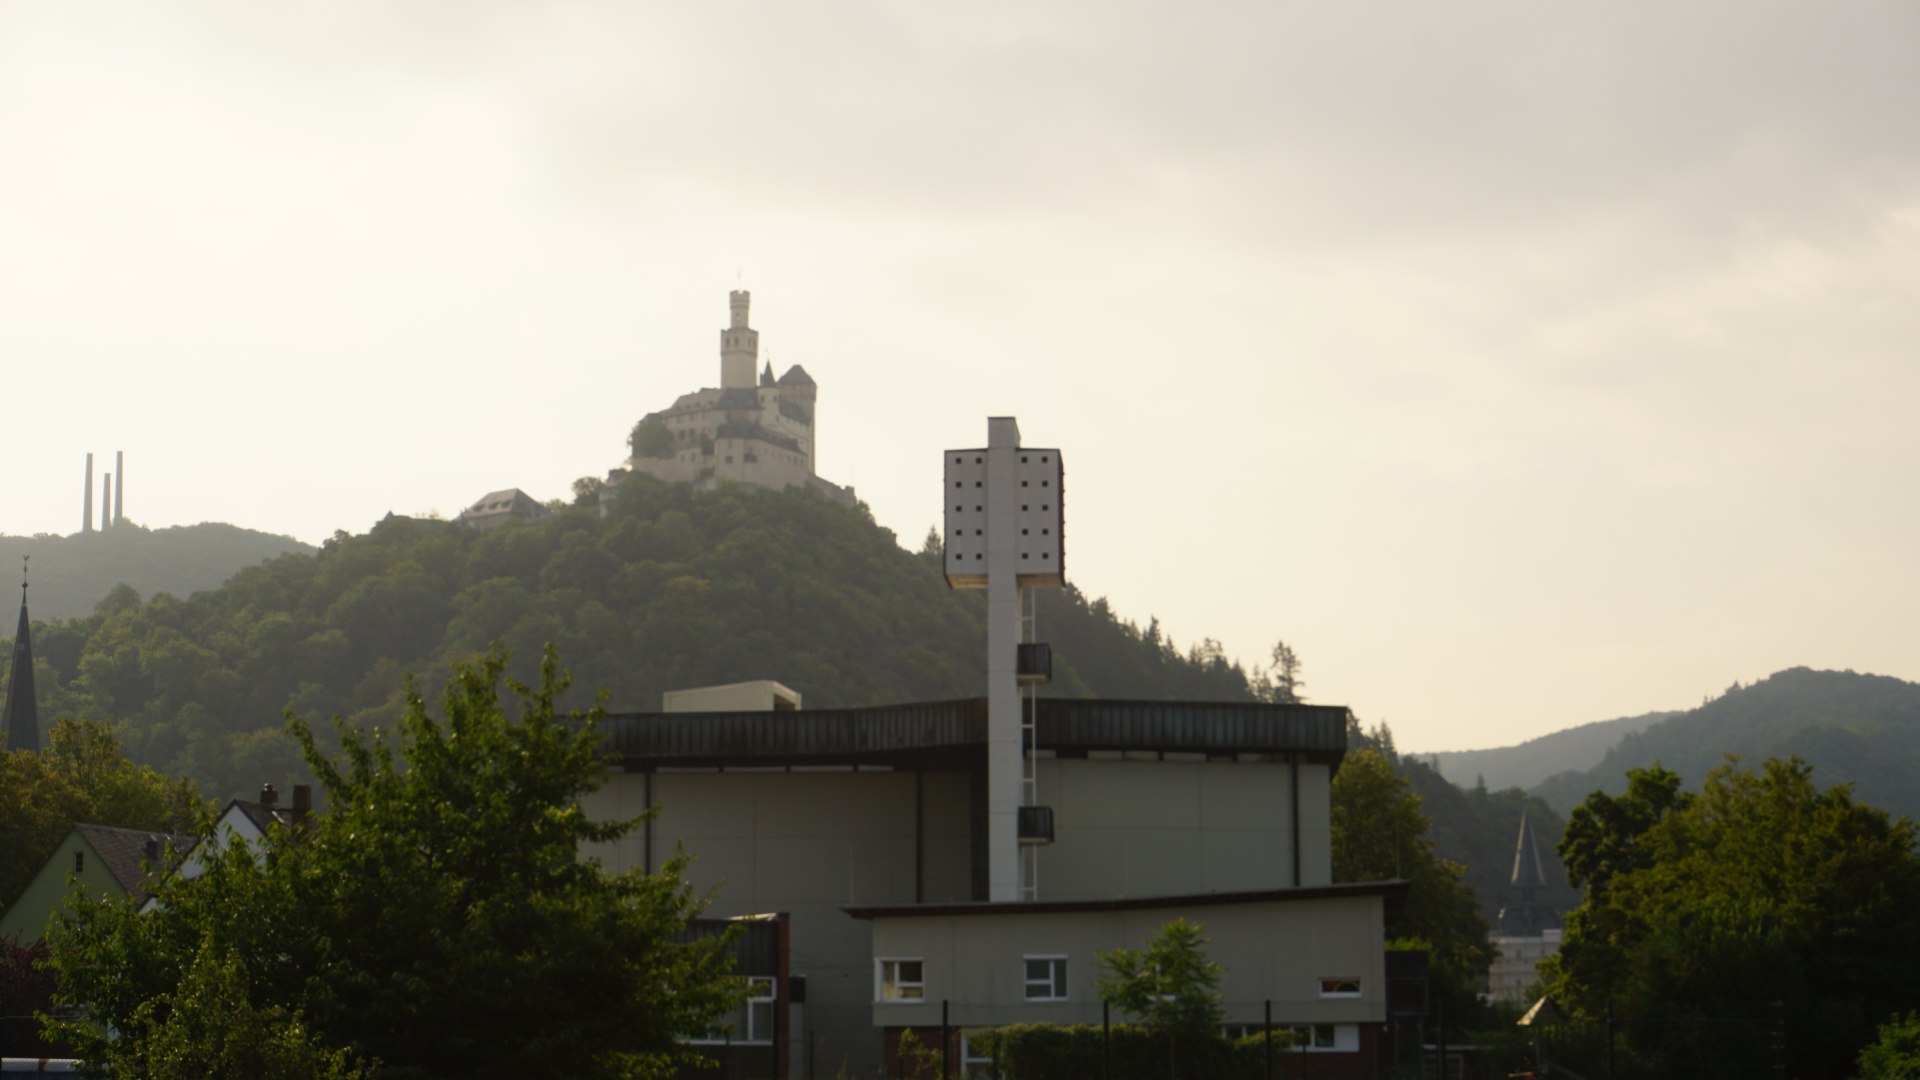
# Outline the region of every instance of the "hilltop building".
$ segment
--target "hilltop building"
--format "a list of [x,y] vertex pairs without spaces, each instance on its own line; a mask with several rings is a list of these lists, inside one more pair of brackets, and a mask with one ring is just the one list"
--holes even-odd
[[496,527],[510,520],[536,521],[548,516],[550,512],[547,507],[520,489],[512,488],[488,493],[463,510],[455,520],[482,531]]
[[1528,991],[1537,980],[1537,964],[1558,951],[1561,935],[1560,914],[1541,898],[1548,887],[1536,839],[1524,810],[1521,818],[1507,900],[1498,915],[1496,928],[1489,937],[1497,952],[1489,970],[1488,993],[1494,1000],[1529,1001]]
[[[818,388],[813,378],[797,363],[776,379],[769,361],[761,366],[758,331],[749,325],[750,292],[737,290],[730,292],[730,325],[721,331],[721,385],[681,395],[669,408],[647,414],[637,427],[626,468],[673,482],[687,481],[705,489],[723,481],[770,488],[807,487],[850,506],[856,501],[853,489],[829,482],[815,474]],[[625,470],[613,470],[608,481],[617,481]]]

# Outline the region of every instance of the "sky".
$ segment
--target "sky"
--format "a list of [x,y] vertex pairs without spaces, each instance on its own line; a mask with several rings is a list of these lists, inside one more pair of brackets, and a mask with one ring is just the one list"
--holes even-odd
[[1068,577],[1140,624],[1154,617],[1183,649],[1208,636],[1251,665],[1283,639],[1302,657],[1307,697],[1391,726],[1403,751],[1500,746],[1588,721],[1678,707],[1796,664],[1920,677],[1920,8],[1905,0],[1572,4],[904,2],[122,2],[0,0],[0,386],[9,477],[0,534],[76,532],[86,455],[126,454],[125,516],[152,528],[219,520],[317,542],[395,513],[452,515],[486,491],[517,486],[544,500],[620,463],[634,421],[717,379],[728,290],[749,288],[764,355],[819,381],[818,466],[913,548],[940,516],[941,450],[984,445],[988,415],[1016,415],[1027,445],[1060,448],[1067,467]]

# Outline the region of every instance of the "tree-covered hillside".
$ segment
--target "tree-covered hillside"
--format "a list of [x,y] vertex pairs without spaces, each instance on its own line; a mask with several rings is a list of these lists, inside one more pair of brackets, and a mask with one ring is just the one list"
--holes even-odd
[[1696,787],[1727,753],[1741,755],[1750,761],[1797,756],[1813,767],[1812,778],[1822,786],[1851,781],[1857,799],[1900,815],[1920,817],[1920,685],[1885,676],[1793,668],[1746,687],[1736,685],[1716,699],[1624,739],[1593,769],[1554,776],[1532,790],[1565,812],[1593,791],[1622,792],[1627,770],[1659,764],[1679,774],[1687,787]]
[[1454,784],[1465,787],[1479,784],[1496,790],[1511,787],[1530,788],[1559,773],[1588,769],[1599,763],[1622,738],[1678,714],[1668,711],[1594,722],[1540,736],[1512,746],[1474,750],[1445,751],[1418,755]]
[[[316,549],[295,539],[219,523],[152,529],[125,522],[106,530],[65,536],[0,537],[0,574],[17,573],[23,555],[31,557],[31,613],[37,618],[51,621],[85,617],[117,586],[123,583],[144,596],[164,592],[180,597],[218,586],[239,569],[288,553],[310,554]],[[10,615],[5,626],[14,626]]]
[[[521,679],[532,682],[543,644],[553,642],[574,674],[578,703],[603,686],[614,710],[653,710],[668,689],[771,677],[799,690],[810,708],[974,696],[981,692],[985,645],[982,593],[950,591],[938,570],[938,552],[911,554],[866,514],[808,494],[737,488],[704,493],[634,475],[597,506],[577,506],[535,523],[513,522],[483,533],[453,522],[390,518],[363,535],[338,534],[313,556],[289,555],[243,570],[222,586],[183,598],[117,589],[84,619],[35,627],[35,646],[42,713],[113,719],[132,759],[201,781],[216,796],[251,790],[267,779],[282,784],[304,772],[294,745],[281,731],[286,708],[313,719],[338,714],[358,725],[389,722],[400,713],[405,672],[432,694],[452,661],[475,658],[494,640],[505,641]],[[1182,654],[1152,622],[1144,631],[1072,589],[1039,592],[1038,636],[1055,647],[1055,694],[1236,700],[1255,693],[1246,672],[1206,641]]]

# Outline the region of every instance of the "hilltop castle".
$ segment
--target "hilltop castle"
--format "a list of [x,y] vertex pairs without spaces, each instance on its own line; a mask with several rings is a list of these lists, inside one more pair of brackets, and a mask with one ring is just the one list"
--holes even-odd
[[[730,325],[721,331],[721,386],[683,394],[667,409],[647,414],[634,430],[627,467],[669,481],[688,481],[707,489],[723,481],[774,488],[809,487],[849,506],[856,502],[853,489],[828,482],[814,473],[817,383],[797,364],[776,379],[769,361],[760,372],[758,332],[749,325],[750,292],[738,289],[730,293]],[[624,472],[616,469],[608,479],[617,480]]]

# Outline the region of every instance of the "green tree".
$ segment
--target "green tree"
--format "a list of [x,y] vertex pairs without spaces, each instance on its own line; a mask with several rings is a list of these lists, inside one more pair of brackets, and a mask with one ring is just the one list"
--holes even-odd
[[1449,1013],[1461,1017],[1473,1002],[1491,959],[1486,927],[1471,889],[1464,884],[1464,867],[1436,856],[1429,832],[1430,821],[1408,780],[1396,770],[1387,752],[1363,748],[1346,756],[1331,786],[1333,880],[1341,882],[1402,879],[1411,883],[1406,904],[1393,929],[1400,944],[1429,949],[1434,975],[1448,995]]
[[275,1004],[263,1004],[239,958],[206,941],[175,989],[136,1006],[124,1036],[109,1043],[102,1057],[91,1061],[103,1076],[136,1076],[148,1080],[201,1080],[208,1077],[246,1077],[252,1080],[362,1080],[374,1073],[345,1050],[323,1046],[300,1017]]
[[1880,1027],[1877,1038],[1862,1051],[1858,1059],[1858,1080],[1920,1080],[1920,1015],[1909,1011],[1904,1017],[1896,1017]]
[[1697,797],[1677,797],[1669,776],[1637,776],[1643,802],[1617,836],[1594,836],[1571,825],[1563,850],[1587,883],[1586,901],[1569,917],[1561,949],[1541,973],[1556,1000],[1586,1019],[1614,1016],[1629,1056],[1651,1074],[1712,1077],[1754,1075],[1771,1066],[1763,1033],[1781,1002],[1791,1025],[1786,1043],[1790,1075],[1844,1077],[1879,1023],[1920,997],[1920,833],[1911,822],[1855,802],[1846,786],[1819,791],[1804,761],[1772,760],[1755,772],[1731,761],[1708,775]]
[[1300,674],[1302,663],[1294,649],[1283,640],[1275,642],[1270,653],[1270,667],[1255,669],[1254,692],[1262,701],[1280,704],[1294,704],[1304,700],[1301,693],[1305,683]]
[[1167,1038],[1170,1066],[1178,1074],[1181,1045],[1217,1041],[1224,1014],[1217,982],[1223,968],[1207,959],[1204,928],[1181,917],[1165,924],[1143,950],[1121,948],[1097,955],[1102,971],[1096,986],[1100,999],[1120,1009]]
[[126,760],[112,728],[104,722],[61,717],[49,732],[45,751],[0,751],[0,909],[13,903],[76,823],[91,823],[172,833],[188,831],[205,805],[191,781],[173,778]]
[[663,420],[650,416],[636,423],[629,436],[628,443],[633,458],[649,458],[662,459],[672,456],[675,448],[674,436]]
[[178,1011],[196,992],[186,981],[196,972],[238,970],[251,990],[252,1012],[239,1018],[292,1045],[348,1051],[356,1059],[382,1062],[382,1076],[495,1077],[538,1075],[649,1077],[668,1075],[684,1056],[679,1039],[702,1032],[742,995],[725,935],[686,943],[680,931],[701,908],[672,860],[658,873],[609,874],[577,854],[582,844],[617,840],[639,821],[591,822],[579,801],[600,783],[600,710],[560,715],[554,703],[566,684],[549,649],[537,689],[507,680],[520,702],[511,720],[498,697],[508,658],[497,649],[474,664],[456,666],[437,719],[411,687],[395,736],[340,731],[344,761],[327,758],[308,724],[295,717],[288,726],[327,793],[328,812],[299,830],[273,829],[257,852],[237,843],[211,850],[201,876],[167,881],[152,912],[76,897],[50,937],[63,1003],[88,1005],[87,1017],[54,1026],[90,1060],[150,1060],[157,1040],[195,1029]]
[[1684,809],[1691,798],[1680,791],[1681,777],[1657,764],[1648,768],[1628,770],[1628,791],[1616,797],[1596,791],[1570,813],[1559,850],[1572,885],[1584,886],[1603,896],[1613,878],[1618,874],[1650,867],[1653,853],[1644,841],[1648,833],[1670,814]]

